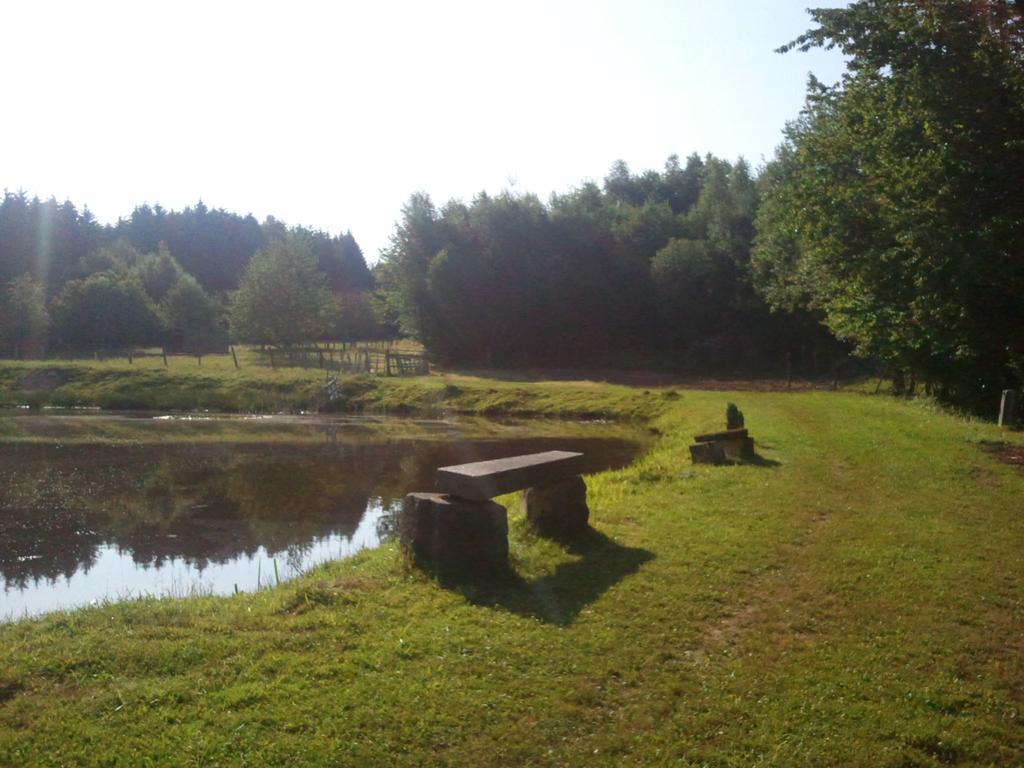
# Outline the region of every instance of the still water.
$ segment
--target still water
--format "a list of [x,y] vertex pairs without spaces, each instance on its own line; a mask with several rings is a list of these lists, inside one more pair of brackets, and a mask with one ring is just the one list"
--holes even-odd
[[0,620],[139,595],[223,594],[252,590],[291,578],[326,560],[342,558],[379,543],[406,492],[432,489],[437,466],[557,449],[584,452],[588,472],[627,465],[643,445],[637,435],[612,426],[546,422],[510,424],[359,418],[280,417],[259,419],[97,415],[0,416]]

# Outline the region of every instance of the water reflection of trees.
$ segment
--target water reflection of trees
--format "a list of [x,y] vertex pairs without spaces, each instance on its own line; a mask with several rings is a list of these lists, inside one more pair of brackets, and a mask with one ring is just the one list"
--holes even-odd
[[141,566],[159,567],[173,557],[200,568],[255,554],[261,547],[299,560],[315,540],[331,535],[353,536],[371,500],[387,508],[396,505],[407,491],[432,488],[436,466],[556,448],[584,450],[591,470],[623,464],[633,455],[634,447],[625,441],[543,439],[504,441],[451,441],[446,443],[400,440],[355,444],[329,441],[322,445],[298,444],[108,445],[9,445],[0,447],[0,575],[10,587],[42,579],[56,580],[92,566],[102,545],[114,545]]

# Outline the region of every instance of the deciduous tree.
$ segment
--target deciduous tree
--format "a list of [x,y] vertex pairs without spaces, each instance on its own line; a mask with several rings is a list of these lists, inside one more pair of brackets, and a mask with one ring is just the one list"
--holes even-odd
[[0,348],[7,354],[18,357],[39,355],[45,351],[50,323],[50,318],[46,306],[46,298],[43,284],[28,275],[22,275],[11,282],[0,297]]
[[194,278],[186,274],[181,274],[173,285],[165,292],[160,305],[160,313],[166,333],[172,347],[179,347],[188,351],[201,351],[214,348],[225,336],[220,321],[221,309],[219,304],[206,293]]
[[231,301],[230,325],[233,339],[255,343],[288,346],[323,338],[330,327],[334,304],[325,275],[318,270],[316,258],[307,238],[295,234],[273,241],[254,254]]
[[838,336],[851,340],[861,354],[886,361],[898,382],[916,379],[933,384],[939,395],[963,403],[993,403],[993,390],[1020,380],[1024,370],[1024,202],[1021,192],[1024,168],[1024,11],[1019,4],[1000,0],[860,0],[846,8],[811,11],[817,26],[785,48],[838,47],[850,60],[842,82],[830,87],[812,80],[804,113],[787,130],[785,144],[767,173],[759,216],[755,270],[762,293],[779,309],[799,304],[822,310],[829,326]]
[[54,330],[58,342],[62,347],[80,350],[112,350],[134,345],[153,343],[159,340],[160,322],[155,306],[149,299],[137,277],[129,273],[98,272],[85,278],[68,282],[54,301],[52,311]]

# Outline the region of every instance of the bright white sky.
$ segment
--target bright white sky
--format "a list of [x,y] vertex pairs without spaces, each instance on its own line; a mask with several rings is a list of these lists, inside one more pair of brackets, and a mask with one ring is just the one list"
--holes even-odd
[[807,0],[687,0],[396,2],[163,2],[10,2],[0,10],[0,46],[5,63],[0,130],[0,187],[86,204],[101,221],[112,222],[143,201],[178,209],[202,199],[207,205],[337,232],[351,229],[371,263],[386,243],[403,204],[414,190],[428,191],[437,203],[510,187],[542,196],[603,177],[614,160],[622,157],[634,171],[662,167],[667,155],[711,152],[731,160],[743,155],[756,167],[771,156],[785,121],[794,118],[802,105],[808,71],[834,83],[843,68],[838,52],[774,54],[772,50],[808,29]]

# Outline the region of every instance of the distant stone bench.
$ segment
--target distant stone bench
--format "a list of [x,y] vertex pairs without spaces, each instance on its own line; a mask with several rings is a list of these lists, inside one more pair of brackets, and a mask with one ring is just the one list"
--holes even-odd
[[748,460],[754,458],[754,440],[749,437],[747,428],[740,428],[696,435],[694,439],[696,444],[690,446],[691,457],[694,463],[706,463],[719,464],[724,462],[727,457]]
[[442,467],[437,472],[438,493],[410,493],[405,497],[398,528],[402,547],[416,558],[440,567],[486,571],[506,567],[508,555],[508,525],[506,508],[490,500],[494,497],[519,490],[525,490],[520,507],[531,524],[542,535],[559,537],[570,536],[586,529],[589,517],[585,484],[581,476],[583,454],[563,451],[541,453]]

